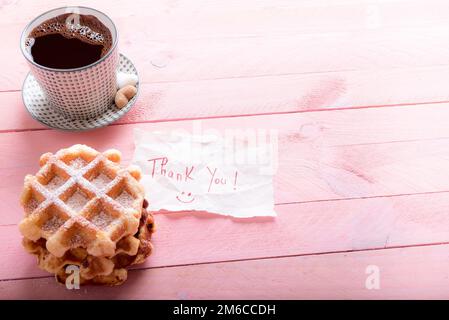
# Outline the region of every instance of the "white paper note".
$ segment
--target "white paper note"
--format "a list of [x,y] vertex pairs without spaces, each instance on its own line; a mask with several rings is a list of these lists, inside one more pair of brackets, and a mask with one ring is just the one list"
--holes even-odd
[[133,163],[141,167],[143,175],[141,181],[145,188],[150,210],[187,211],[194,210],[238,217],[275,216],[273,190],[273,175],[275,170],[274,161],[277,157],[277,139],[275,144],[269,139],[264,139],[251,143],[246,139],[239,139],[238,134],[231,138],[218,135],[193,135],[187,132],[174,131],[166,132],[147,132],[135,128],[135,151]]

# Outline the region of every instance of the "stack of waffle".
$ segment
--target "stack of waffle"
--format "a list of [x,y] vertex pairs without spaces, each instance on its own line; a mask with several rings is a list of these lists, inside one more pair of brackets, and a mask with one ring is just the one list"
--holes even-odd
[[139,182],[141,175],[139,168],[131,166],[125,169],[120,167],[120,153],[116,150],[111,150],[101,153],[84,145],[75,145],[67,149],[62,149],[55,154],[47,153],[41,156],[39,172],[34,176],[26,175],[21,200],[25,215],[19,226],[23,239],[23,244],[26,250],[37,256],[40,267],[56,275],[58,281],[65,282],[67,276],[66,267],[70,265],[79,266],[80,284],[89,283],[115,285],[123,283],[127,277],[127,267],[133,264],[142,263],[152,250],[150,240],[154,229],[153,216],[146,209],[148,203],[144,198],[144,190]]

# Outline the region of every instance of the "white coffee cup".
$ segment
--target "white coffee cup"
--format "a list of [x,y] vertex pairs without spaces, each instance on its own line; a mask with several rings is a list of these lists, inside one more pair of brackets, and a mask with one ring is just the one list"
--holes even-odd
[[[67,118],[72,119],[88,119],[97,117],[113,105],[113,103],[117,88],[116,77],[116,72],[119,55],[117,47],[118,37],[117,29],[111,19],[103,13],[97,10],[90,8],[89,7],[65,7],[54,9],[44,13],[33,20],[27,25],[22,34],[20,42],[21,50],[25,57],[30,67],[31,72],[39,84],[50,104],[55,110]],[[52,18],[67,13],[86,15],[93,15],[110,30],[112,38],[112,45],[108,52],[101,58],[93,63],[82,67],[70,69],[58,69],[42,66],[35,62],[27,45],[27,40],[31,31],[45,21]]]

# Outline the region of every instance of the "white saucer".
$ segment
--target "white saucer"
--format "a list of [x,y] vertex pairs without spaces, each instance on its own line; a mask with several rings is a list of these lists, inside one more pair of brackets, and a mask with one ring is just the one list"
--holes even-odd
[[[129,111],[135,102],[139,93],[139,82],[136,83],[137,93],[128,103],[124,108],[118,109],[114,104],[100,116],[86,120],[72,120],[65,117],[53,109],[49,104],[39,85],[32,74],[28,73],[22,88],[22,99],[27,110],[33,118],[48,127],[56,129],[74,131],[81,131],[94,129],[109,125],[119,119]],[[138,75],[137,71],[132,62],[122,54],[120,54],[117,71]]]

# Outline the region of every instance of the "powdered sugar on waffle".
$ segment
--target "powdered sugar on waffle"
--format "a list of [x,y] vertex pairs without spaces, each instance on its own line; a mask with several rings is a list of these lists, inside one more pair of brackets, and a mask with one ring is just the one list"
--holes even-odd
[[77,170],[82,169],[87,163],[84,159],[80,158],[77,158],[69,162],[69,166],[74,169]]
[[115,219],[108,214],[103,211],[102,211],[91,219],[91,221],[93,224],[101,229],[104,229]]
[[115,200],[119,202],[123,207],[129,207],[133,205],[134,199],[125,189]]
[[64,184],[65,181],[63,179],[56,175],[46,186],[46,188],[52,191],[57,189]]
[[[115,249],[114,241],[111,237],[113,233],[119,239],[124,236],[134,234],[138,227],[143,199],[143,189],[128,171],[119,166],[120,156],[117,151],[108,151],[103,154],[86,146],[77,145],[67,149],[63,149],[54,154],[45,154],[41,159],[41,169],[38,173],[39,177],[57,173],[45,187],[36,176],[30,176],[25,179],[26,190],[41,194],[44,201],[39,203],[31,193],[23,197],[23,205],[34,209],[40,220],[46,221],[40,226],[42,233],[36,236],[35,220],[26,218],[20,223],[23,235],[34,241],[39,237],[47,238],[48,249],[56,256],[60,257],[67,249],[83,246],[93,255],[110,255]],[[103,206],[99,213],[91,218],[89,203],[94,207],[99,205]],[[99,230],[107,237],[99,241],[86,239],[96,239],[94,229]],[[67,221],[54,211],[46,209],[53,205],[62,212],[63,217],[67,215]],[[64,176],[71,177],[65,181]],[[60,171],[65,172],[61,177]],[[46,218],[43,214],[51,216]],[[114,198],[118,192],[118,197]]]
[[39,205],[39,203],[36,199],[32,198],[27,202],[26,207],[27,211],[31,212],[35,210]]
[[78,191],[77,191],[67,200],[66,204],[76,212],[78,213],[86,205],[89,200],[85,195]]
[[98,189],[102,189],[106,187],[112,180],[106,175],[102,173],[100,173],[96,178],[91,181],[91,183],[95,185]]
[[53,216],[53,217],[45,222],[42,226],[42,230],[52,232],[54,232],[66,222],[57,216]]
[[78,234],[75,234],[70,240],[71,245],[75,247],[80,246],[86,245],[85,244],[85,242],[82,236]]

